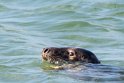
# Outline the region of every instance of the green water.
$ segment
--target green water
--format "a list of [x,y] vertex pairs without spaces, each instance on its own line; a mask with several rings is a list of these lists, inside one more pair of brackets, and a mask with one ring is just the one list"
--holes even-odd
[[[92,79],[87,81],[82,79],[75,79],[70,77],[66,75],[61,75],[57,72],[51,71],[45,71],[41,66],[41,52],[42,48],[51,46],[58,47],[66,47],[64,46],[73,47],[79,47],[84,48],[90,50],[95,53],[100,60],[101,60],[102,64],[105,64],[120,67],[124,67],[124,0],[0,0],[0,83],[67,83],[65,82],[72,83],[96,83],[98,82]],[[124,74],[119,78],[118,74],[112,77],[108,75],[104,80],[98,81],[101,83],[124,83]],[[117,79],[110,79],[115,78]],[[97,78],[97,74],[96,75]]]

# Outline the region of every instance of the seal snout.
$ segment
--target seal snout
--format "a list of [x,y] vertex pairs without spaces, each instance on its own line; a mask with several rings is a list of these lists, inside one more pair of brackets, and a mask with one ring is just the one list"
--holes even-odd
[[42,58],[45,60],[47,60],[48,54],[50,51],[50,49],[48,48],[43,48],[42,54]]
[[47,60],[54,57],[55,53],[55,48],[51,48],[53,47],[49,48],[43,48],[42,53],[42,58],[45,60]]

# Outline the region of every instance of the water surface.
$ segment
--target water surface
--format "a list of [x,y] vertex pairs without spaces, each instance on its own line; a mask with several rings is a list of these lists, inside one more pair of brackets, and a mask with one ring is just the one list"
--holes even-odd
[[[124,72],[119,68],[124,66],[124,37],[124,0],[47,0],[49,1],[43,0],[0,0],[0,83],[66,83],[64,82],[73,83],[80,83],[84,82],[93,83],[99,82],[104,83],[124,83]],[[112,74],[108,73],[106,78],[105,73],[101,72],[94,73],[98,69],[94,69],[96,70],[89,69],[89,78],[93,77],[97,78],[98,76],[103,74],[102,78],[105,77],[105,78],[99,81],[91,79],[87,80],[83,79],[75,79],[66,73],[63,74],[62,72],[50,71],[44,71],[41,65],[41,49],[45,47],[51,47],[49,46],[62,47],[66,46],[71,47],[78,47],[85,48],[95,53],[102,63],[106,65],[111,65],[112,70]],[[83,78],[87,77],[85,72],[77,75],[80,77],[80,74]],[[101,70],[107,69],[105,65]],[[114,73],[115,70],[118,73]]]

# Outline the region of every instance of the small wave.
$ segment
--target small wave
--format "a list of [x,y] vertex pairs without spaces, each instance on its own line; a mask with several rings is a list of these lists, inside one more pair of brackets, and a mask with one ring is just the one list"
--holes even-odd
[[64,29],[68,30],[66,29],[71,29],[76,28],[74,29],[79,28],[83,27],[81,28],[85,27],[83,28],[95,26],[89,23],[90,22],[80,21],[74,21],[68,20],[70,21],[67,20],[65,21],[61,21],[57,23],[55,24],[57,25],[51,26],[55,29],[59,29],[58,30]]
[[113,14],[113,15],[118,16],[124,16],[124,11],[120,10],[122,11],[119,11]]
[[6,11],[10,9],[11,8],[9,8],[2,4],[0,4],[0,13],[2,11]]

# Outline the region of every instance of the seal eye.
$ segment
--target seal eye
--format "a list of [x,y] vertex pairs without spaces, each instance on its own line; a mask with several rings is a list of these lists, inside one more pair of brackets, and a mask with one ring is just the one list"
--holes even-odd
[[69,52],[69,56],[74,56],[74,53],[73,52]]
[[74,52],[69,52],[69,60],[72,61],[76,61],[76,56]]

